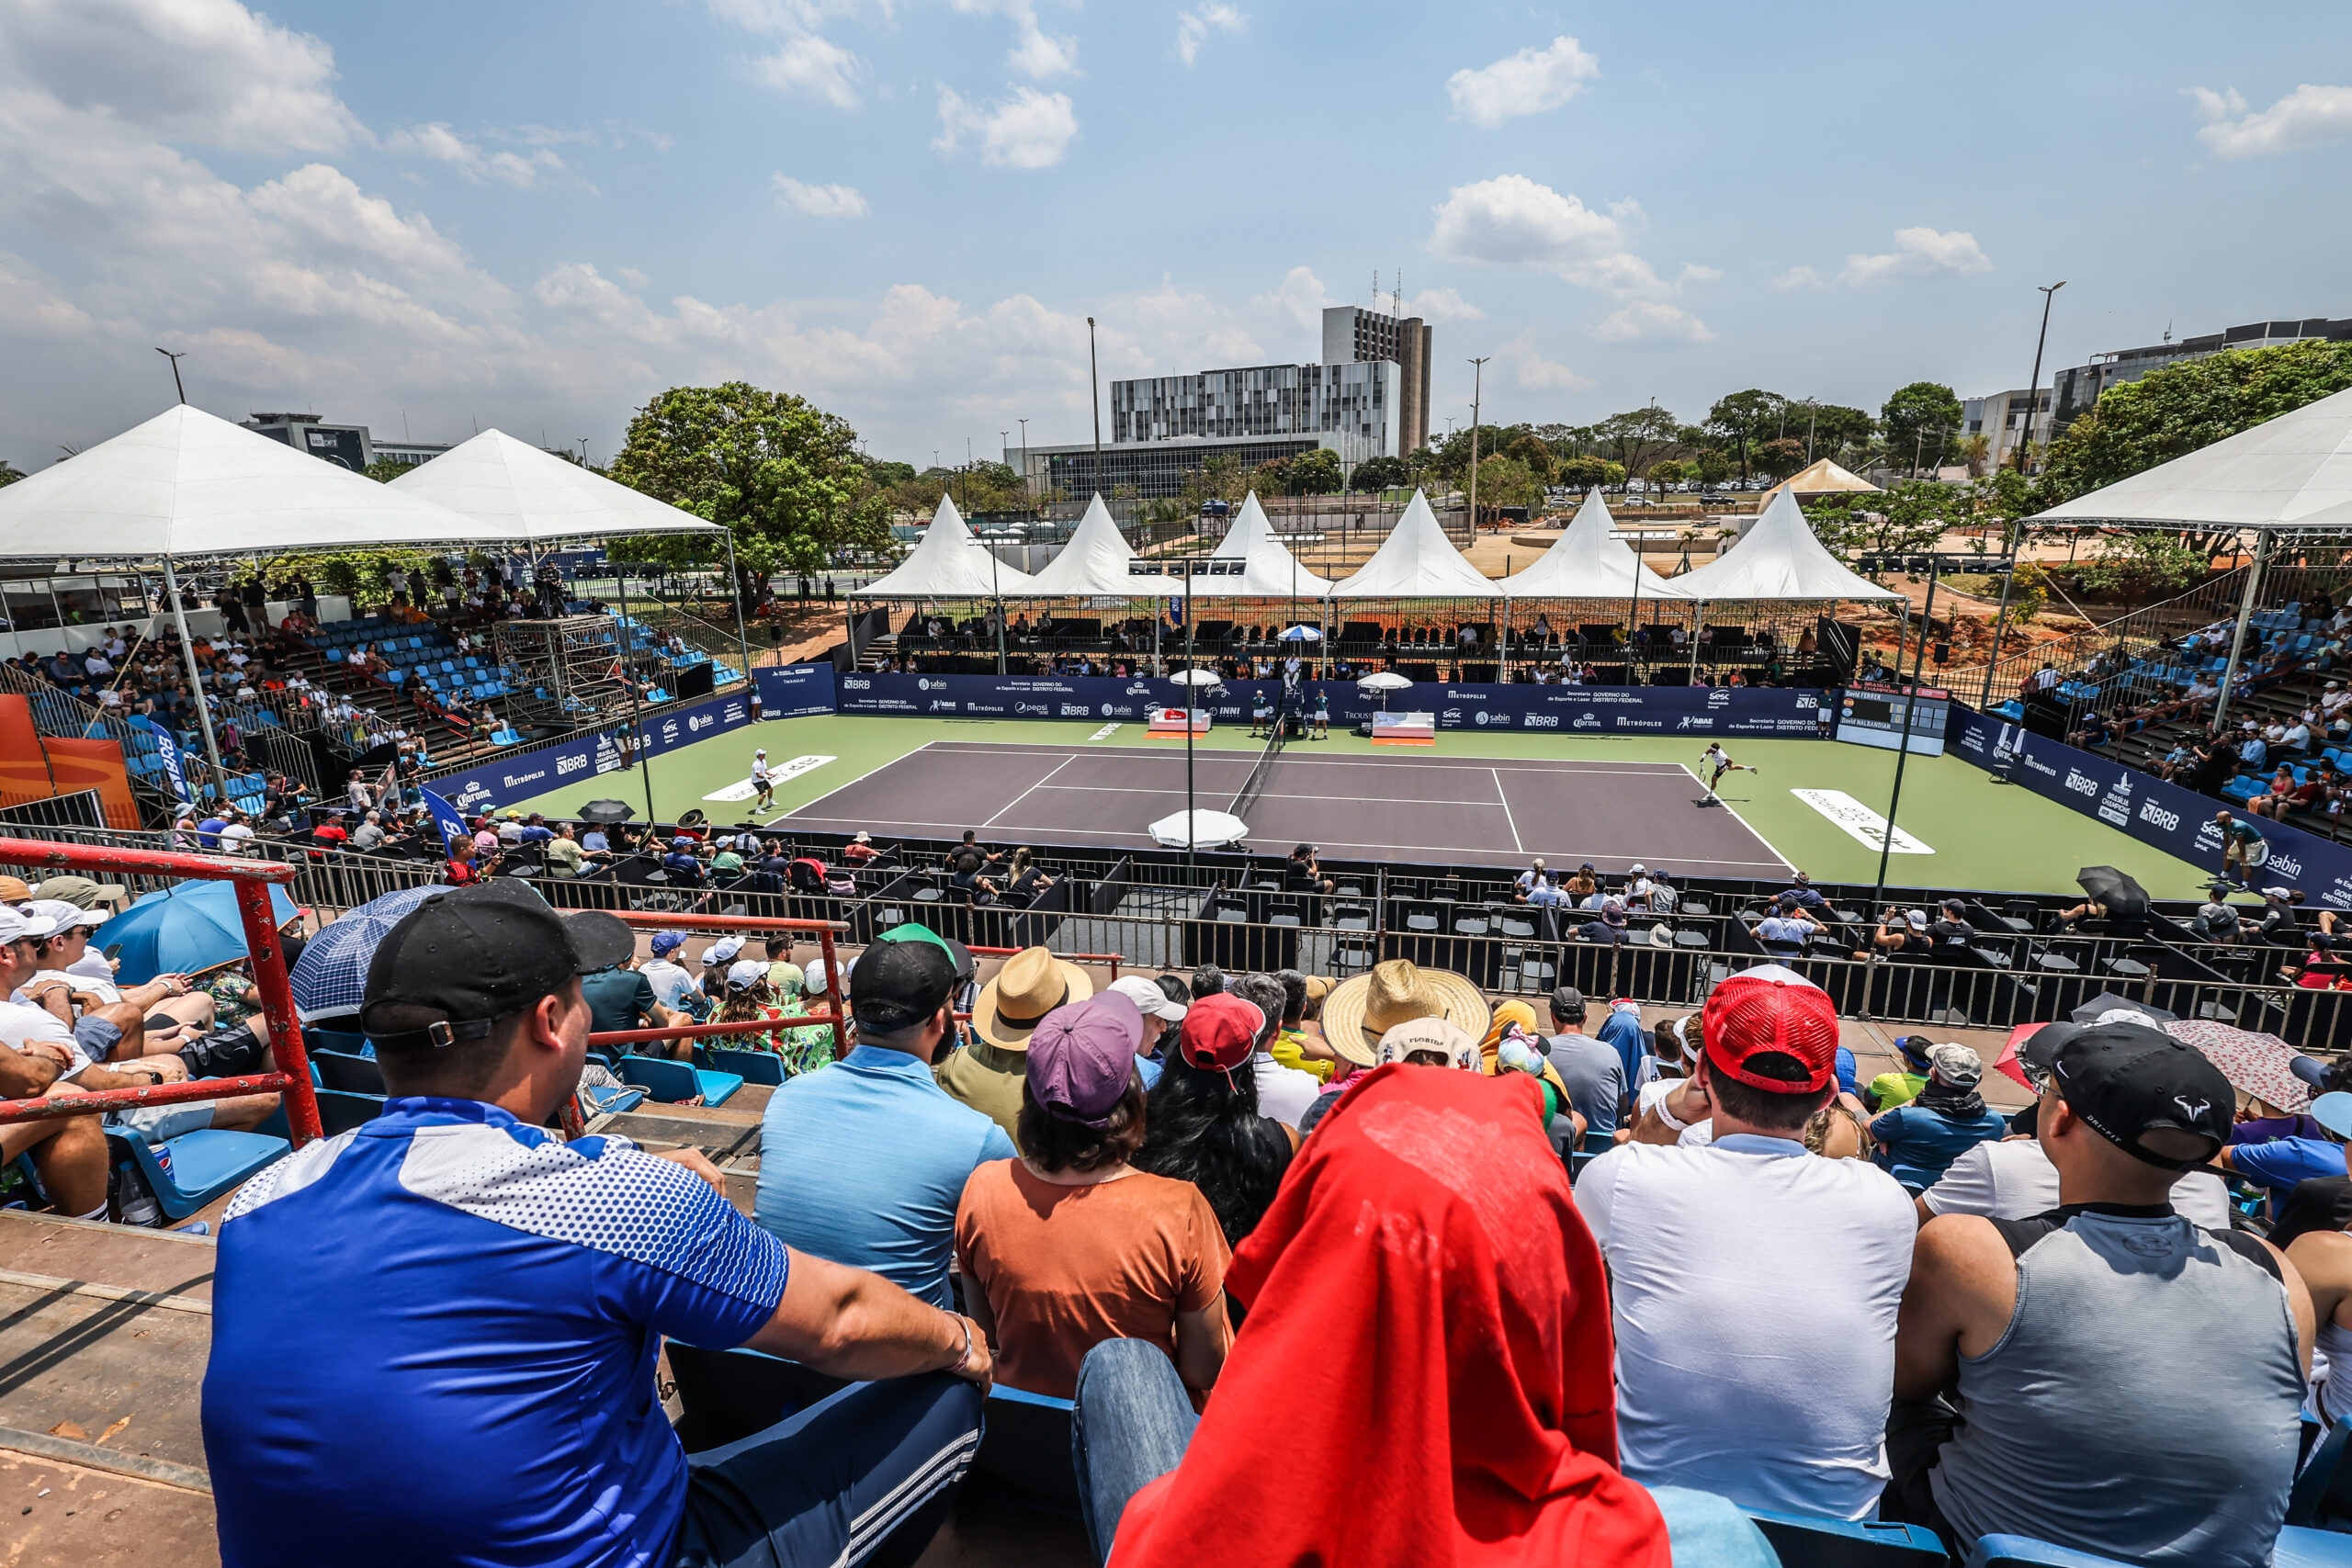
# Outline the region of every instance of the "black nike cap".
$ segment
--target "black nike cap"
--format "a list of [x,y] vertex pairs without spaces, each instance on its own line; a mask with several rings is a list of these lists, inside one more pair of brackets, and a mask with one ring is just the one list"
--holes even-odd
[[2169,1170],[2186,1170],[2206,1163],[2225,1145],[2233,1126],[2235,1102],[2233,1089],[2222,1071],[2198,1050],[2150,1026],[2120,1021],[2076,1027],[2055,1043],[2048,1056],[2051,1080],[2068,1108],[2105,1138],[2144,1163]]
[[380,939],[369,964],[361,1017],[363,1030],[378,1046],[445,1045],[488,1036],[496,1021],[533,1005],[573,978],[623,963],[635,950],[635,933],[616,916],[598,909],[561,916],[527,886],[507,880],[437,892],[422,902]]

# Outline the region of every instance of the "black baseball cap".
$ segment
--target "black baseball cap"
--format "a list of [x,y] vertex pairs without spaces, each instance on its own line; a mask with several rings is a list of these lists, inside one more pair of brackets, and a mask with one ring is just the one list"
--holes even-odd
[[[2226,1143],[2233,1122],[2234,1094],[2222,1072],[2196,1049],[2148,1025],[2120,1022],[2077,1026],[2036,1055],[2046,1055],[2053,1086],[2071,1111],[2108,1140],[2143,1163],[2168,1170],[2188,1170],[2208,1162]],[[2029,1048],[2062,1027],[2054,1024],[2036,1032]]]
[[452,889],[429,896],[380,939],[369,964],[361,1017],[363,1031],[379,1046],[444,1045],[486,1037],[496,1021],[561,988],[571,979],[620,964],[634,953],[635,934],[617,916],[598,909],[561,916],[528,886],[511,880]]
[[956,979],[954,957],[941,942],[901,939],[869,944],[848,972],[852,1013],[860,1028],[888,1034],[932,1018],[947,999]]

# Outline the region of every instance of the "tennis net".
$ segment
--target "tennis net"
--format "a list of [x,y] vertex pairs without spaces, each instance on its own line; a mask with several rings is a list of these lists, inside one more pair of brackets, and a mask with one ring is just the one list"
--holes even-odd
[[1285,743],[1286,727],[1279,716],[1276,720],[1273,736],[1239,791],[1234,798],[1229,808],[1232,815],[1246,820],[1248,812],[1257,801]]

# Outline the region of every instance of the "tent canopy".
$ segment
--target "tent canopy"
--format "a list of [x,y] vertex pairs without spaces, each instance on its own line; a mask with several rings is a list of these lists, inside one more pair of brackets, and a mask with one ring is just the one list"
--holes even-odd
[[151,560],[160,557],[239,556],[322,548],[480,544],[484,525],[471,518],[184,404],[0,491],[0,558]]
[[1242,558],[1246,564],[1239,577],[1205,576],[1195,579],[1193,591],[1197,598],[1320,598],[1329,592],[1331,582],[1301,566],[1274,535],[1270,521],[1253,490],[1246,495],[1240,513],[1213,553],[1215,558]]
[[1408,506],[1371,559],[1357,572],[1335,584],[1330,591],[1334,599],[1498,599],[1503,591],[1468,563],[1449,541],[1419,489],[1416,489]]
[[1801,496],[1839,493],[1881,493],[1883,489],[1825,457],[1815,462],[1765,493],[1766,502],[1784,490]]
[[1747,534],[1715,560],[1668,581],[1684,597],[1717,603],[1743,601],[1803,602],[1894,600],[1903,596],[1863,579],[1836,559],[1816,536],[1793,495],[1784,490],[1773,497]]
[[995,560],[991,552],[978,547],[952,500],[944,492],[930,527],[905,560],[883,578],[850,592],[853,598],[890,600],[951,599],[961,600],[1034,596],[1033,580],[1028,574]]
[[1531,565],[1501,581],[1501,591],[1516,602],[1535,599],[1631,599],[1637,591],[1642,597],[1685,599],[1684,592],[1641,563],[1635,550],[1620,536],[1598,486],[1589,492],[1559,539]]
[[2055,523],[2137,523],[2201,527],[2352,525],[2352,389],[2333,394],[2193,452],[2040,513],[2031,521]]
[[572,538],[690,532],[723,533],[719,526],[492,428],[390,481],[393,490],[439,504],[476,521],[485,538],[548,543]]
[[1100,494],[1095,493],[1072,536],[1043,569],[1031,575],[1023,594],[1043,597],[1145,597],[1181,593],[1182,582],[1163,575],[1135,577],[1128,569],[1136,555],[1116,525]]

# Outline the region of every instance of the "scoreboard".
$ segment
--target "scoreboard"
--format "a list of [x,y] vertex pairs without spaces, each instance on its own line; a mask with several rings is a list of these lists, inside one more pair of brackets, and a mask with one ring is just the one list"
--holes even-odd
[[1890,685],[1859,684],[1847,687],[1840,695],[1836,739],[1888,750],[1903,748],[1906,709],[1910,709],[1908,750],[1914,754],[1941,755],[1945,749],[1945,733],[1951,705],[1949,692],[1932,688],[1905,688]]

